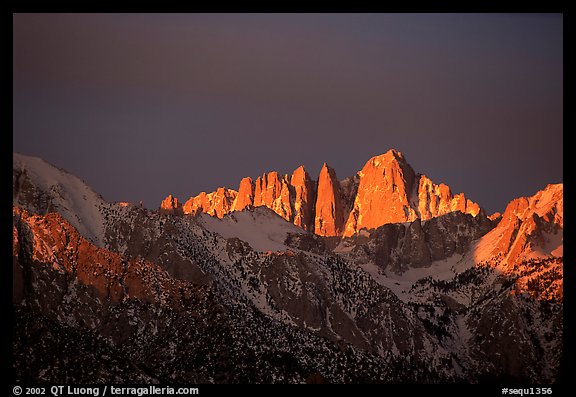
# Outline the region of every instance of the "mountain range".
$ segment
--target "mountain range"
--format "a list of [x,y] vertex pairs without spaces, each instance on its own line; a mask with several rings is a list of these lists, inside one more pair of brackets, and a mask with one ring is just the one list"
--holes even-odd
[[384,154],[371,158],[355,176],[338,181],[335,170],[324,163],[317,181],[312,181],[304,166],[300,166],[290,175],[280,175],[274,171],[259,176],[255,181],[248,177],[241,180],[238,191],[222,187],[211,193],[202,192],[188,200],[182,205],[178,199],[170,195],[161,203],[160,211],[178,214],[194,214],[200,211],[220,218],[229,213],[251,207],[266,206],[283,218],[307,231],[323,236],[350,236],[365,228],[372,229],[387,223],[411,222],[418,218],[425,220],[456,211],[476,215],[481,211],[480,207],[462,194],[453,195],[449,187],[444,184],[437,185],[424,175],[416,174],[400,151],[390,150]]
[[414,171],[401,152],[392,150],[370,159],[357,175],[338,181],[335,170],[324,164],[316,181],[300,166],[291,176],[268,172],[255,179],[243,178],[237,191],[222,187],[211,193],[202,192],[183,203],[170,195],[153,211],[132,203],[106,201],[80,179],[35,157],[13,154],[13,247],[14,367],[18,381],[69,383],[402,383],[510,382],[546,384],[556,382],[562,369],[563,315],[563,184],[548,184],[532,196],[512,199],[503,213],[488,215],[478,204]]

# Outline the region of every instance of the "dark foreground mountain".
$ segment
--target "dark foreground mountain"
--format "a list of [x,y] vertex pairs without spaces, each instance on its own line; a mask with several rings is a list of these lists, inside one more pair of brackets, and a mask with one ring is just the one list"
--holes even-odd
[[[164,211],[150,211],[134,204],[106,202],[79,179],[36,158],[15,154],[13,169],[13,251],[15,328],[14,361],[18,381],[73,383],[110,382],[262,383],[455,382],[516,381],[530,383],[551,383],[557,378],[562,354],[562,250],[563,208],[562,185],[550,185],[532,197],[513,200],[501,218],[490,220],[481,210],[474,214],[455,211],[362,229],[343,237],[326,237],[305,231],[302,225],[310,225],[311,213],[300,212],[301,224],[278,215],[276,209],[251,205],[215,218],[198,210],[193,216]],[[299,196],[308,195],[302,187]]]

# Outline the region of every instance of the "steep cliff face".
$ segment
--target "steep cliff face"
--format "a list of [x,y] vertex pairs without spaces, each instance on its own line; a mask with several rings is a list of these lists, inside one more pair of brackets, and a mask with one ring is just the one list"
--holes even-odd
[[544,189],[529,197],[521,197],[513,200],[509,203],[496,228],[486,235],[478,245],[475,251],[477,261],[487,261],[495,257],[499,257],[503,259],[501,263],[510,265],[531,259],[540,258],[563,257],[563,184],[550,184]]
[[457,211],[475,216],[480,212],[480,206],[465,197],[463,193],[452,195],[449,187],[444,184],[437,185],[424,175],[416,174],[401,153],[395,150],[391,150],[384,154],[370,159],[359,173],[359,183],[353,206],[346,223],[344,236],[351,236],[363,228],[374,229],[384,224],[393,223],[411,222],[418,218],[422,220],[426,220]]
[[287,220],[291,220],[293,215],[290,197],[289,179],[287,175],[280,177],[277,172],[270,172],[257,178],[255,184],[254,206],[265,206],[271,209],[283,218]]
[[448,186],[442,183],[439,185],[434,184],[431,180],[422,174],[419,179],[418,190],[418,202],[417,213],[422,220],[426,220],[452,212],[457,211],[475,216],[480,212],[480,208],[477,204],[466,198],[463,193],[453,196]]
[[235,190],[220,187],[214,192],[210,193],[202,192],[198,195],[189,199],[183,206],[183,210],[184,214],[195,214],[199,211],[221,218],[226,214],[230,212],[233,203],[237,195]]
[[345,209],[341,197],[341,190],[339,181],[337,179],[335,171],[325,163],[324,163],[319,176],[315,209],[316,209],[314,230],[316,234],[323,236],[338,236],[342,234],[344,226]]
[[237,192],[221,188],[215,193],[201,193],[184,204],[183,213],[189,214],[201,211],[220,218],[231,211],[240,211],[249,206],[266,206],[288,221],[292,222],[303,229],[324,236],[351,236],[363,229],[374,229],[385,224],[411,222],[416,219],[427,220],[456,211],[475,216],[481,212],[479,205],[466,198],[462,192],[454,196],[446,184],[437,185],[424,175],[416,174],[401,152],[390,150],[384,154],[371,158],[357,175],[338,181],[335,170],[325,163],[315,184],[302,166],[296,169],[291,177],[273,172],[263,174],[254,181],[250,178],[243,178]]
[[363,228],[374,229],[384,224],[411,221],[417,217],[416,213],[410,204],[410,194],[415,177],[414,171],[406,162],[401,153],[391,149],[385,154],[371,158],[359,173],[359,184],[353,207],[346,223],[344,235],[348,237]]
[[242,179],[239,186],[238,193],[235,199],[231,208],[231,211],[241,211],[247,207],[254,204],[254,184],[252,178],[247,177]]
[[[291,177],[273,172],[266,173],[258,177],[255,181],[248,177],[242,179],[237,192],[231,189],[219,188],[216,192],[210,193],[203,192],[196,196],[191,198],[183,205],[183,214],[195,214],[199,211],[220,218],[233,211],[241,211],[247,208],[263,206],[270,208],[280,216],[307,231],[313,231],[314,223],[315,187],[304,167],[302,166],[294,171]],[[167,198],[161,207],[163,212],[168,212],[167,208],[172,208],[173,200]]]
[[302,166],[294,171],[291,177],[290,182],[294,192],[293,203],[293,223],[298,226],[307,231],[314,231],[314,214],[315,210],[314,203],[315,194],[314,185],[304,167]]
[[159,211],[161,213],[166,214],[183,215],[183,210],[182,206],[177,198],[171,195],[169,195],[166,199],[162,201]]
[[475,216],[456,211],[423,222],[418,218],[411,222],[403,223],[386,224],[372,230],[348,237],[343,239],[340,248],[349,247],[345,252],[349,252],[355,262],[363,262],[370,261],[389,274],[402,274],[410,269],[430,267],[433,262],[447,259],[456,254],[465,254],[474,241],[480,238],[493,228],[494,224],[485,216]]

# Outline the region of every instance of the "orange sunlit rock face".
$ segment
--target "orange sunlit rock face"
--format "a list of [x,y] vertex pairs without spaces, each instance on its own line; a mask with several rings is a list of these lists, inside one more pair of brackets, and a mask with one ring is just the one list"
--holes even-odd
[[497,268],[503,275],[515,279],[511,294],[526,294],[540,300],[562,301],[563,292],[563,184],[549,185],[531,197],[522,197],[512,200],[508,205],[497,226],[480,239],[474,250],[474,258],[477,263],[484,263]]
[[[182,208],[184,214],[194,214],[200,211],[220,218],[232,211],[241,211],[248,207],[266,206],[286,220],[308,231],[324,236],[351,236],[364,228],[373,229],[388,223],[411,222],[418,218],[426,220],[452,212],[458,211],[476,216],[481,212],[481,208],[462,194],[453,195],[446,184],[437,185],[424,175],[416,174],[407,162],[401,152],[390,150],[384,154],[371,158],[355,177],[339,181],[334,170],[324,163],[317,181],[313,182],[303,166],[298,167],[290,176],[272,172],[265,173],[254,180],[248,177],[242,179],[237,192],[230,189],[220,188],[214,193],[203,192],[187,201]],[[170,201],[160,207],[175,212],[174,202]]]
[[240,211],[251,205],[253,205],[254,201],[254,184],[252,178],[246,177],[241,180],[238,192],[230,211]]
[[289,221],[293,220],[293,213],[292,209],[288,176],[286,175],[280,177],[278,173],[274,171],[263,175],[257,178],[255,183],[254,206],[265,206],[271,209],[283,218]]
[[[178,215],[182,215],[183,211],[182,207],[177,198],[171,195],[169,195],[166,199],[162,201],[160,208],[160,213],[168,213]],[[126,206],[121,203],[120,206]]]
[[371,158],[359,173],[360,179],[358,190],[353,207],[346,224],[344,235],[348,237],[363,228],[372,229],[387,223],[392,223],[413,221],[417,216],[409,201],[409,195],[415,179],[414,171],[406,163],[401,153],[391,149],[385,154]]
[[419,179],[418,190],[418,210],[419,218],[426,220],[446,214],[451,212],[458,211],[476,216],[480,211],[479,205],[466,198],[463,193],[458,194],[453,196],[449,187],[442,183],[438,185],[434,184],[431,180],[422,174]]
[[[45,215],[36,215],[17,207],[13,207],[13,223],[14,297],[22,296],[23,284],[19,282],[23,275],[22,267],[18,263],[20,259],[19,246],[30,243],[30,258],[34,263],[36,268],[49,267],[63,278],[56,276],[51,280],[53,284],[59,284],[58,288],[64,290],[66,284],[70,278],[77,280],[79,284],[90,287],[102,302],[117,303],[126,299],[137,299],[144,302],[159,301],[159,290],[168,291],[170,296],[163,297],[167,300],[179,297],[178,285],[184,282],[173,279],[155,264],[141,259],[131,259],[109,250],[96,246],[85,239],[66,220],[56,213],[49,213]],[[60,305],[61,301],[43,300],[41,303],[45,308],[52,305]],[[22,236],[17,230],[25,231]]]
[[325,163],[324,164],[319,174],[317,193],[315,223],[314,230],[316,234],[324,236],[337,236],[342,234],[344,225],[344,210],[341,198],[340,189],[340,184],[336,177],[335,171]]
[[195,214],[199,211],[220,218],[231,211],[232,206],[237,195],[237,191],[221,187],[215,192],[210,193],[202,192],[196,196],[191,198],[184,204],[183,209],[184,214]]
[[548,186],[531,197],[522,197],[512,200],[508,205],[497,227],[487,234],[483,239],[483,243],[477,250],[476,257],[478,261],[487,260],[495,256],[503,257],[502,263],[509,267],[528,259],[536,257],[562,256],[562,243],[561,232],[563,228],[563,184],[548,185]]
[[349,236],[355,234],[363,228],[372,229],[388,223],[411,222],[418,218],[426,220],[452,212],[458,211],[476,216],[481,212],[479,205],[466,198],[463,193],[453,196],[448,186],[444,184],[437,185],[424,175],[417,175],[406,161],[402,153],[395,150],[391,150],[384,154],[370,159],[359,173],[360,180],[356,197],[345,227],[344,235]]
[[240,211],[248,207],[266,206],[288,221],[292,222],[306,230],[313,230],[313,207],[314,191],[313,184],[303,166],[294,171],[291,178],[287,175],[280,176],[277,172],[271,172],[261,175],[254,181],[249,177],[243,178],[240,183],[238,192],[220,187],[216,192],[210,193],[203,192],[196,196],[191,198],[184,204],[183,209],[184,214],[194,214],[200,211],[221,218],[226,214],[233,211]]
[[498,219],[499,218],[501,218],[502,214],[499,212],[495,212],[487,217],[489,218],[487,219],[491,219],[489,220],[494,221]]
[[314,185],[304,167],[302,165],[293,172],[290,183],[294,190],[294,194],[293,205],[294,209],[293,214],[293,223],[308,231],[313,231],[314,227],[314,200],[315,196],[314,191]]
[[[54,213],[50,213],[45,216],[31,214],[24,210],[14,207],[13,212],[15,228],[25,225],[28,234],[33,237],[33,247],[30,258],[38,263],[49,264],[60,273],[73,273],[80,283],[93,286],[99,293],[101,297],[109,299],[114,302],[121,300],[125,293],[120,280],[120,275],[124,273],[122,257],[118,254],[95,246],[87,241],[61,217]],[[134,296],[142,297],[138,291],[134,291]],[[86,266],[76,266],[76,263],[82,263]]]

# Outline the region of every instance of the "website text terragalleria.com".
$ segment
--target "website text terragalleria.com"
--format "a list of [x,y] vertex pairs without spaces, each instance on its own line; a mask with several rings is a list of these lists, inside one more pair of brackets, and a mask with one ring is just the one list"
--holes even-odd
[[199,388],[195,387],[186,387],[154,386],[153,385],[136,387],[126,386],[107,386],[109,385],[83,387],[77,386],[54,386],[48,387],[25,387],[15,386],[12,393],[17,396],[21,395],[47,395],[51,394],[55,397],[64,396],[92,396],[96,397],[103,396],[139,396],[137,397],[152,395],[199,395]]

